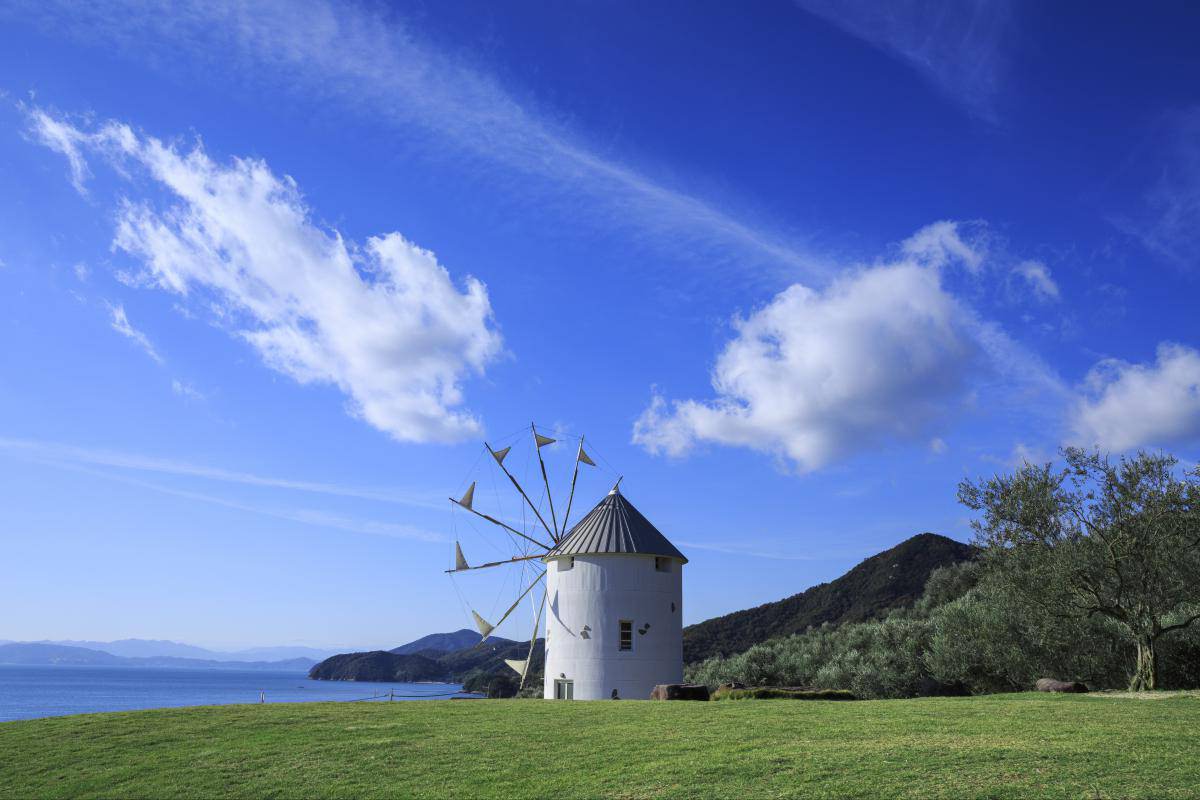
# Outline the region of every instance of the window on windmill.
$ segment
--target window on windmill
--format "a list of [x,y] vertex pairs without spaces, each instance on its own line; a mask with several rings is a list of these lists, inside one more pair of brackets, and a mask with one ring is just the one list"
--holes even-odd
[[571,570],[574,566],[574,556],[558,559],[558,571],[563,572]]
[[633,625],[632,621],[626,620],[620,620],[619,651],[631,651],[633,638]]
[[659,572],[671,572],[671,559],[664,557],[655,557],[655,569]]

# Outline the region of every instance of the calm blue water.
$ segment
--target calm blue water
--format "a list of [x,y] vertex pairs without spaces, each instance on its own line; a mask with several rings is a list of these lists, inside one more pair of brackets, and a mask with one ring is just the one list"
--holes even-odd
[[308,680],[304,673],[290,672],[75,666],[22,666],[0,665],[0,721],[84,713],[217,704],[257,703],[263,691],[267,703],[345,700],[383,695],[394,689],[397,699],[446,699],[447,692],[468,698],[459,684],[334,682]]

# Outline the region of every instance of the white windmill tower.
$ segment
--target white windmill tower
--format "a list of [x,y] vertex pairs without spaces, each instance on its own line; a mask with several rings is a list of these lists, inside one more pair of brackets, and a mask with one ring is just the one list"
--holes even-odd
[[557,440],[541,435],[531,426],[551,521],[548,525],[541,511],[504,464],[511,448],[487,451],[532,512],[540,528],[524,531],[474,508],[475,481],[460,500],[451,500],[456,506],[505,530],[518,551],[506,559],[470,567],[456,541],[454,573],[513,564],[543,566],[494,625],[475,612],[471,612],[484,639],[517,608],[521,601],[545,579],[544,593],[535,613],[529,654],[525,659],[508,662],[525,683],[543,612],[547,613],[544,695],[547,699],[647,698],[656,684],[682,682],[682,567],[688,559],[620,493],[619,483],[577,524],[567,529],[580,464],[596,466],[579,442],[563,526],[558,525],[541,449]]

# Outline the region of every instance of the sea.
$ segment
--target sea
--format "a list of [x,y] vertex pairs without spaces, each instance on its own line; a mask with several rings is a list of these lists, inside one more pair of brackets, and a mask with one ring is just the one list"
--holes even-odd
[[53,666],[0,665],[0,722],[84,713],[223,704],[335,701],[379,702],[478,697],[462,691],[460,684],[426,683],[376,683],[309,680],[303,672],[255,670],[229,670],[57,665]]

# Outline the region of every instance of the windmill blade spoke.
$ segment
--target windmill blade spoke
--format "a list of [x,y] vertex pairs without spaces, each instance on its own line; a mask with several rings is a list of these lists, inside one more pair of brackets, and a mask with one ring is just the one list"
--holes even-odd
[[523,533],[508,525],[486,514],[464,505],[451,496],[450,500],[457,505],[474,514],[522,538],[547,550],[552,549],[552,545],[548,545]]
[[509,479],[533,512],[546,531],[551,536],[553,541],[557,542],[556,534],[546,522],[523,488],[516,479],[503,464],[503,459],[497,456],[497,452],[492,450],[490,446],[485,441],[485,446],[492,455],[503,472]]
[[474,566],[459,566],[454,569],[446,570],[443,572],[452,573],[477,570],[506,565],[542,558],[544,554],[535,554],[527,556],[515,556],[509,559],[498,561],[490,562]]
[[[534,624],[533,633],[531,637],[529,650],[521,671],[521,678],[518,689],[518,692],[523,689],[533,657],[536,641],[541,619],[545,611],[545,608],[548,597],[548,590],[543,593],[541,605],[534,619]],[[513,666],[510,662],[509,667]]]
[[568,525],[568,521],[573,501],[579,469],[579,465],[583,463],[591,466],[595,466],[595,462],[587,455],[583,448],[584,440],[585,436],[581,436],[574,467],[568,502],[564,519],[562,530],[564,537],[569,530]]
[[554,531],[553,536],[556,543],[560,540],[552,494],[550,490],[546,468],[541,453],[542,446],[554,443],[556,440],[549,437],[542,436],[537,433],[535,425],[531,422],[531,430],[534,436],[535,446],[548,501],[554,527]]
[[543,571],[517,598],[500,619],[495,624],[490,626],[488,633],[485,633],[483,637],[485,641],[490,632],[503,623],[513,612],[528,593],[545,577],[546,573]]

